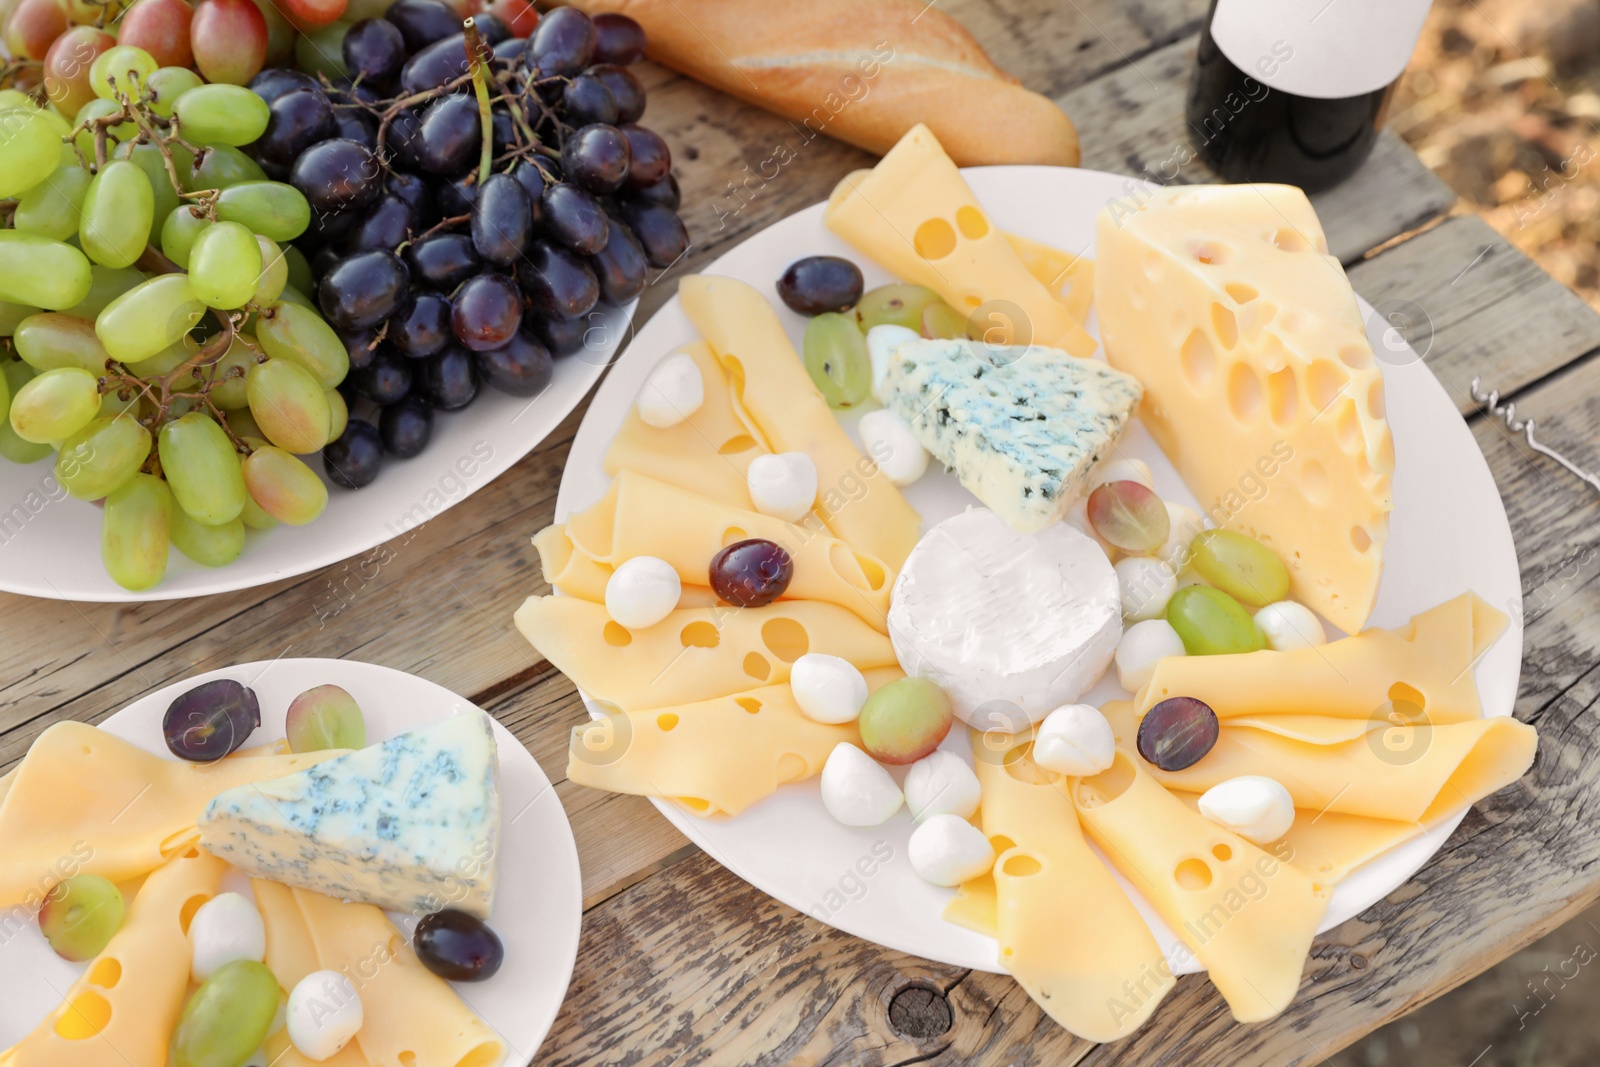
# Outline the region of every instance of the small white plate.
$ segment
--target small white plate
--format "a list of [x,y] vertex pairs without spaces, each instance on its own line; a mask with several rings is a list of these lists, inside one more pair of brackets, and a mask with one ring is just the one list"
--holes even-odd
[[402,461],[388,456],[376,481],[361,490],[349,490],[327,482],[320,456],[303,457],[329,486],[330,499],[325,513],[309,525],[248,532],[245,550],[238,560],[222,568],[206,568],[173,548],[164,580],[150,591],[130,592],[111,580],[101,563],[101,508],[67,496],[53,475],[54,456],[22,467],[0,458],[0,590],[48,599],[105,602],[138,602],[196,597],[250,588],[311,571],[362,553],[407,532],[480,489],[538,446],[588,393],[630,331],[635,302],[619,309],[598,309],[592,314],[584,348],[555,361],[552,383],[536,398],[512,397],[484,383],[474,404],[461,411],[436,413],[431,441],[422,455]]
[[[1386,402],[1398,459],[1385,575],[1371,625],[1392,626],[1470,589],[1512,618],[1511,627],[1475,668],[1486,715],[1511,714],[1522,659],[1521,584],[1511,533],[1496,486],[1471,433],[1432,372],[1367,302],[1360,301],[1385,380]],[[840,929],[897,950],[963,967],[999,972],[996,942],[940,919],[951,891],[929,885],[913,873],[905,851],[912,823],[904,810],[884,826],[862,829],[845,828],[825,813],[814,780],[789,787],[733,820],[705,820],[658,801],[665,817],[727,868],[780,901]],[[1073,169],[1012,166],[968,169],[963,174],[997,226],[1069,251],[1093,256],[1094,216],[1109,200],[1137,191],[1141,183],[1123,176]],[[602,457],[654,363],[697,335],[675,296],[639,332],[596,395],[574,442],[556,504],[557,522],[599,500],[609,484]],[[844,255],[862,268],[868,288],[896,279],[824,228],[820,203],[762,231],[706,267],[704,272],[743,279],[767,292],[798,349],[806,320],[778,303],[773,285],[785,267],[797,258],[817,254]],[[1363,911],[1410,878],[1435,852],[1461,818],[1456,817],[1359,868],[1337,887],[1321,929],[1326,930]],[[927,527],[978,502],[954,478],[936,469],[905,492]],[[1144,427],[1135,423],[1118,452],[1149,461],[1162,497],[1197,505]],[[1198,966],[1138,895],[1131,892],[1177,970],[1194,971]],[[1127,697],[1112,673],[1083,698],[1092,704]],[[957,728],[943,747],[967,755],[966,730]]]
[[[501,1064],[518,1067],[530,1062],[555,1018],[566,993],[577,951],[582,910],[582,891],[576,847],[565,812],[548,778],[524,745],[495,721],[503,806],[498,893],[490,924],[506,947],[502,969],[486,982],[453,984],[463,999],[501,1038],[509,1049]],[[255,689],[263,723],[246,744],[267,744],[283,737],[287,707],[296,695],[319,684],[338,684],[351,693],[364,713],[370,743],[376,743],[477,708],[448,689],[410,674],[367,663],[326,659],[283,659],[231,667],[186,679],[140,698],[100,724],[108,732],[158,755],[169,756],[160,730],[164,713],[175,697],[213,678],[233,678]],[[31,915],[16,907],[0,913],[0,1048],[7,1048],[28,1034],[53,1009],[84,967],[61,960],[49,949]],[[233,870],[225,888],[249,894],[249,881]],[[390,914],[408,938],[415,920]]]

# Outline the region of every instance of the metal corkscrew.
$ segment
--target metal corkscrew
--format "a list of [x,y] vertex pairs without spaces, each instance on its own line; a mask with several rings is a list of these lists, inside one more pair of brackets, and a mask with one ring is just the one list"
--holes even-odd
[[1535,423],[1533,419],[1517,419],[1515,413],[1515,403],[1500,404],[1499,393],[1493,389],[1483,392],[1480,388],[1480,378],[1474,377],[1470,384],[1470,393],[1475,402],[1481,405],[1492,416],[1498,417],[1512,433],[1522,433],[1528,446],[1533,450],[1553,460],[1600,493],[1600,478],[1582,469],[1560,453],[1536,440],[1534,434]]

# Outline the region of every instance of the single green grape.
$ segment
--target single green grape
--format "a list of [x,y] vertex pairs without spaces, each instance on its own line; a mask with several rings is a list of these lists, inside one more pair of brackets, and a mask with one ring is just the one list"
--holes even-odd
[[268,105],[259,95],[241,86],[218,83],[192,88],[178,96],[173,105],[173,113],[186,140],[202,145],[222,145],[235,147],[253,143],[265,131],[271,115]]
[[292,304],[309,309],[320,314],[320,309],[315,301],[305,294],[315,291],[315,284],[308,290],[303,290],[292,284],[287,284],[280,295],[279,302]]
[[256,326],[257,337],[269,356],[288,360],[306,368],[324,389],[336,386],[344,380],[349,370],[348,349],[335,331],[316,312],[292,303],[279,302],[262,311]]
[[92,278],[89,261],[82,251],[68,244],[38,235],[12,230],[0,230],[0,300],[52,310],[64,310],[83,301],[89,294]]
[[278,521],[266,512],[247,494],[245,504],[241,514],[241,520],[246,529],[265,530],[278,525]]
[[957,310],[941,300],[928,303],[922,310],[920,330],[923,337],[931,339],[946,339],[965,338],[967,334],[967,320]]
[[295,50],[296,65],[314,77],[321,73],[332,80],[349,77],[349,72],[343,59],[343,40],[351,25],[349,21],[337,21],[304,32],[296,41]]
[[55,466],[56,477],[69,494],[80,499],[95,500],[107,496],[136,473],[149,455],[152,439],[149,431],[133,417],[124,414],[113,417],[99,417],[62,442]]
[[91,264],[91,283],[89,293],[80,302],[65,310],[67,314],[93,322],[106,307],[119,296],[140,284],[146,279],[145,274],[136,268],[112,268]]
[[196,521],[181,508],[176,508],[172,513],[169,533],[172,545],[193,561],[209,567],[225,566],[238,558],[245,546],[245,526],[240,518],[218,525],[206,525]]
[[363,713],[350,693],[337,685],[327,684],[307,690],[295,697],[288,709],[286,721],[286,736],[291,753],[301,753],[339,749],[357,750],[366,747],[366,731]]
[[60,312],[42,312],[19,322],[13,335],[13,344],[21,358],[36,370],[42,371],[66,367],[77,367],[98,376],[104,374],[109,357],[94,331],[93,322]]
[[166,482],[153,475],[138,472],[106,497],[102,522],[102,559],[108,574],[123,587],[135,591],[150,589],[161,581],[167,565],[172,497]]
[[207,227],[198,234],[191,249],[189,270],[190,284],[197,297],[209,307],[225,310],[241,307],[251,299],[262,271],[261,251],[254,234],[240,223],[222,221]]
[[43,112],[36,108],[8,108],[0,111],[0,199],[19,196],[48,178],[60,166],[62,146],[59,133]]
[[96,319],[96,332],[112,358],[124,363],[135,363],[153,356],[179,342],[201,320],[206,307],[195,295],[185,274],[167,274],[152,278],[112,301]]
[[98,956],[122,926],[126,915],[126,902],[116,885],[102,876],[91,874],[77,874],[53,886],[37,913],[40,930],[57,955],[68,961],[83,962]]
[[[160,149],[151,144],[127,143],[119,146],[113,153],[113,158],[134,163],[144,172],[153,192],[152,222],[146,241],[154,245],[159,239],[161,226],[167,216],[180,202],[179,193],[166,169]],[[181,183],[186,171],[192,168],[193,160],[188,150],[178,144],[170,147]]]
[[250,302],[262,309],[276,301],[288,282],[289,264],[286,254],[277,243],[268,238],[256,235],[261,258],[262,267]]
[[1256,651],[1265,647],[1265,640],[1249,612],[1234,598],[1222,590],[1200,585],[1191,585],[1178,590],[1169,602],[1165,616],[1182,641],[1189,655],[1229,654]]
[[209,393],[210,400],[218,407],[230,412],[245,408],[248,404],[247,374],[256,365],[257,355],[247,344],[255,339],[246,334],[235,335],[226,353],[208,370],[202,369],[198,372],[200,377],[209,379],[212,383]]
[[294,526],[305,525],[320,516],[326,506],[328,497],[326,484],[303,461],[281,448],[269,445],[254,450],[242,463],[245,483],[251,498],[268,514],[279,521]]
[[198,74],[186,67],[166,66],[151,73],[146,82],[147,95],[150,99],[152,109],[163,117],[170,117],[177,97],[189,90],[203,85],[204,81]]
[[897,325],[919,331],[922,327],[922,313],[926,306],[940,299],[933,290],[917,285],[896,283],[875,288],[865,293],[857,303],[853,313],[863,334],[873,326],[887,324]]
[[240,1067],[263,1044],[280,1004],[279,984],[271,969],[254,960],[240,959],[223,965],[195,991],[184,1008],[172,1038],[170,1057],[174,1067]]
[[187,270],[189,266],[191,251],[199,235],[213,223],[186,204],[171,209],[163,221],[160,233],[160,244],[163,254],[175,263]]
[[297,246],[289,245],[285,250],[288,269],[287,285],[295,288],[301,292],[311,292],[315,287],[315,282],[310,270],[309,263],[304,254]]
[[888,683],[871,695],[862,708],[858,722],[863,748],[877,760],[896,765],[909,764],[924,757],[937,748],[949,731],[953,722],[953,706],[947,694],[938,684],[928,678],[906,677]]
[[38,444],[60,441],[79,431],[98,414],[100,402],[97,376],[81,368],[67,367],[44,371],[25,384],[12,397],[9,414],[10,425],[22,439]]
[[270,181],[248,181],[231,185],[221,191],[217,203],[219,219],[238,222],[255,232],[278,242],[290,241],[302,234],[310,224],[310,206],[304,195],[291,185]]
[[347,404],[342,394],[336,389],[329,389],[324,392],[330,408],[330,426],[328,440],[333,441],[342,435],[348,424],[349,413]]
[[208,147],[196,164],[191,178],[185,184],[189,192],[211,189],[223,189],[245,182],[259,182],[267,180],[265,173],[255,161],[235,147],[221,145],[214,145]]
[[331,419],[324,388],[310,372],[297,363],[283,359],[270,359],[251,370],[246,382],[249,410],[266,437],[271,443],[292,453],[305,454],[317,451],[327,443]]
[[135,99],[148,79],[158,68],[159,64],[147,51],[133,46],[117,45],[98,55],[90,67],[89,82],[96,95],[103,99],[114,99],[119,92]]
[[90,182],[82,207],[79,236],[82,249],[95,263],[114,268],[128,267],[142,255],[148,241],[155,212],[155,197],[150,181],[139,166],[127,160],[115,160],[108,163]]
[[74,162],[59,167],[45,180],[23,194],[14,213],[14,225],[17,230],[38,234],[63,242],[79,232],[82,206],[93,176]]
[[21,464],[31,464],[51,454],[55,450],[49,445],[29,442],[18,436],[11,426],[9,419],[10,400],[36,374],[31,366],[20,361],[13,360],[0,363],[0,381],[4,381],[4,390],[7,396],[6,418],[0,420],[0,455],[11,462]]
[[[82,125],[89,121],[118,113],[122,110],[121,105],[112,99],[97,98],[84,104],[78,111],[74,121],[78,125]],[[108,135],[120,142],[128,141],[140,135],[138,128],[132,121],[119,123],[108,128]],[[95,151],[92,135],[90,136],[86,147],[85,156],[92,159]],[[85,147],[80,139],[80,147]]]
[[1199,532],[1190,544],[1190,566],[1205,581],[1243,603],[1258,607],[1285,599],[1289,592],[1290,577],[1285,564],[1273,551],[1253,538],[1231,530],[1210,529]]
[[157,445],[162,469],[177,505],[197,521],[206,525],[229,523],[240,516],[246,491],[239,457],[225,431],[209,415],[192,412],[161,426]]
[[807,325],[802,344],[804,362],[809,375],[831,408],[843,410],[856,407],[868,398],[871,386],[871,365],[864,335],[851,315],[829,311],[814,317]]

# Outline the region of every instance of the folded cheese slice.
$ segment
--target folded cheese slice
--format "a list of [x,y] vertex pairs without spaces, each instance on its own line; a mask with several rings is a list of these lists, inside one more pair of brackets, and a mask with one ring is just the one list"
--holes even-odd
[[361,996],[365,1022],[354,1038],[370,1067],[496,1067],[507,1049],[504,1041],[459,998],[449,984],[423,967],[404,937],[376,906],[344,902],[299,888],[291,890],[316,951],[320,968],[343,972]]
[[1092,306],[1093,294],[1094,260],[1087,254],[1092,249],[1084,249],[1083,253],[1075,255],[1020,235],[1007,232],[1003,235],[1027,271],[1045,287],[1069,312],[1078,323],[1086,324]]
[[[281,884],[253,878],[251,883],[258,909],[263,919],[266,935],[265,965],[273,972],[285,996],[308,975],[322,968],[308,929],[290,888]],[[358,1042],[353,1040],[328,1060],[315,1061],[299,1052],[290,1041],[287,1027],[282,1027],[268,1037],[263,1046],[271,1067],[314,1067],[318,1062],[333,1067],[368,1067]]]
[[973,749],[985,755],[974,763],[982,787],[981,826],[998,853],[993,870],[996,936],[1000,947],[999,962],[1052,1018],[1072,1033],[1089,1041],[1112,1041],[1127,1035],[1143,1024],[1176,981],[1155,938],[1124,891],[1084,839],[1066,780],[1033,764],[1027,735],[1018,735],[1008,748],[994,748],[975,730]]
[[1140,417],[1215,525],[1253,536],[1278,553],[1290,570],[1292,596],[1349,634],[1363,628],[1376,598],[1388,530],[1395,445],[1385,418],[1384,385],[1353,291],[1338,261],[1329,255],[1319,222],[1303,191],[1284,185],[1175,187],[1154,191],[1135,204],[1116,198],[1097,217],[1096,306],[1108,361],[1143,381],[1146,393]]
[[185,928],[196,909],[217,893],[227,865],[192,847],[153,871],[131,902],[123,925],[68,991],[62,1003],[28,1037],[0,1056],[1,1067],[166,1067],[169,1046],[188,993],[192,955]]
[[1025,268],[1003,231],[996,230],[957,168],[926,124],[915,125],[870,171],[848,174],[834,189],[824,213],[825,226],[900,278],[932,289],[962,314],[976,315],[988,341],[1007,344],[1040,344],[1084,357],[1094,354],[1096,343],[1060,301]]
[[55,883],[74,874],[90,872],[119,883],[146,874],[199,841],[196,821],[208,802],[224,790],[287,775],[341,755],[338,751],[285,755],[237,756],[204,765],[159,757],[88,724],[62,721],[46,729],[29,749],[0,805],[0,908],[24,902],[36,906]]
[[1297,868],[1193,812],[1146,773],[1139,758],[1119,749],[1111,770],[1072,783],[1072,795],[1085,828],[1113,863],[1203,964],[1238,1022],[1259,1022],[1276,1016],[1290,1003],[1299,985],[1303,964],[1332,892]]
[[626,712],[693,703],[788,680],[791,663],[807,652],[829,653],[848,660],[862,670],[898,665],[889,638],[850,612],[834,604],[809,601],[780,601],[761,608],[720,607],[679,609],[654,626],[630,631],[611,620],[603,605],[569,597],[529,597],[514,616],[515,625],[532,646],[592,698]]
[[727,378],[710,347],[703,341],[695,341],[677,350],[690,357],[701,372],[704,399],[700,408],[674,427],[660,428],[649,426],[639,416],[636,407],[631,407],[603,459],[606,471],[614,476],[622,470],[631,470],[733,506],[748,509],[752,507],[747,488],[747,470],[751,460],[767,451],[749,424],[749,416],[736,409]]
[[1285,652],[1266,651],[1227,655],[1169,657],[1159,662],[1150,680],[1137,696],[1138,715],[1170,696],[1189,696],[1209,704],[1220,718],[1293,714],[1384,721],[1392,714],[1440,725],[1477,719],[1482,711],[1472,667],[1504,631],[1508,618],[1470,591],[1412,618],[1407,625],[1391,630],[1376,628],[1325,645]]
[[942,914],[944,920],[994,939],[999,940],[997,888],[992,870],[979,877],[963,883],[957,887],[955,895],[948,902]]
[[[597,562],[576,548],[568,534],[566,523],[550,525],[536,534],[532,540],[539,555],[545,580],[559,593],[599,604],[604,604],[606,586],[614,569],[611,565]],[[707,586],[683,585],[677,606],[681,608],[711,608],[723,603]]]
[[711,559],[725,546],[751,537],[768,540],[786,549],[793,563],[793,576],[783,598],[833,603],[852,612],[875,628],[886,632],[890,590],[894,576],[882,561],[857,551],[830,533],[816,518],[799,525],[719,502],[630,471],[619,472],[605,496],[593,506],[568,518],[567,535],[576,552],[613,567],[639,555],[656,556],[675,568],[683,584],[709,588]]
[[727,376],[735,410],[748,416],[755,436],[772,452],[804,452],[814,461],[819,474],[818,514],[833,534],[897,571],[917,541],[920,518],[873,459],[861,455],[812,382],[772,306],[758,289],[732,278],[691,274],[678,283],[681,307],[715,353]]

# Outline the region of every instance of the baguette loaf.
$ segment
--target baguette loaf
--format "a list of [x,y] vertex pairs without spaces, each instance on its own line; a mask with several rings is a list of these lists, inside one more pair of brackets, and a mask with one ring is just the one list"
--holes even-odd
[[636,19],[647,33],[649,57],[688,76],[791,120],[812,137],[821,132],[881,156],[918,122],[926,123],[958,166],[1027,163],[1077,166],[1080,156],[1076,131],[1070,119],[1050,100],[1025,88],[993,63],[959,22],[922,0],[573,0],[572,5],[588,12],[617,11]]

